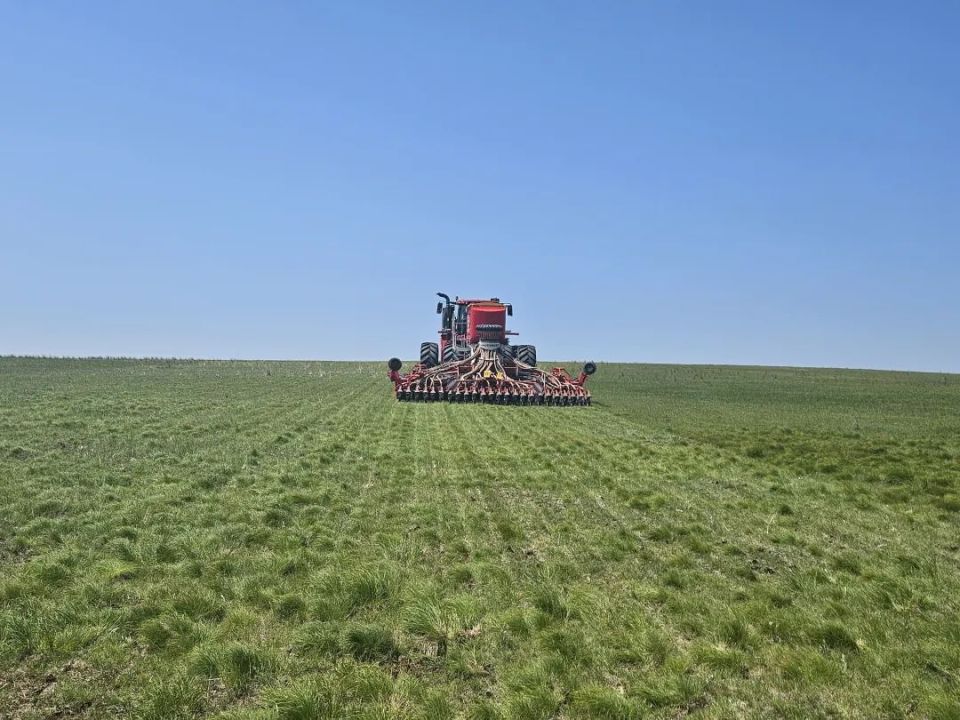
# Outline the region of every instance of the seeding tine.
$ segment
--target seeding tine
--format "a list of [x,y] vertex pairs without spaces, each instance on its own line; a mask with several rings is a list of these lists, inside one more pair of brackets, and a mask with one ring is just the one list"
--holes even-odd
[[582,387],[586,377],[597,369],[586,364],[580,378],[574,379],[564,369],[556,368],[549,372],[518,361],[509,353],[509,348],[481,342],[472,346],[468,357],[443,363],[430,369],[418,363],[406,376],[399,375],[399,362],[393,359],[388,363],[397,400],[433,402],[441,401],[528,406],[538,405],[563,406],[591,404],[590,393]]

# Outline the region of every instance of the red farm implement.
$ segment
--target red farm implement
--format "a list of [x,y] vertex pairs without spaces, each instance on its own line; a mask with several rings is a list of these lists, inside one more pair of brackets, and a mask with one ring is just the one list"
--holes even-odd
[[510,345],[508,336],[517,334],[506,330],[506,316],[512,316],[512,305],[500,302],[498,298],[486,300],[450,298],[442,293],[437,293],[443,300],[437,304],[437,313],[442,316],[439,343],[427,342],[421,343],[420,360],[408,374],[401,374],[402,361],[394,357],[388,362],[390,380],[394,383],[396,398],[402,401],[439,401],[535,405],[590,405],[591,396],[585,385],[587,378],[597,370],[593,362],[586,363],[578,377],[574,378],[563,368],[554,368],[548,372],[537,367],[536,348],[532,345]]

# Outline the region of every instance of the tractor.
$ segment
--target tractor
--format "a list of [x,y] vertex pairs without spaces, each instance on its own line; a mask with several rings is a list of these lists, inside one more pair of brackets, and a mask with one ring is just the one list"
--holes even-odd
[[423,342],[420,349],[420,362],[406,375],[399,374],[403,362],[393,357],[388,363],[390,381],[394,382],[396,399],[403,401],[440,401],[508,404],[589,405],[592,397],[585,386],[587,378],[597,370],[593,362],[586,363],[578,377],[574,378],[563,368],[554,368],[548,372],[537,368],[536,346],[523,344],[511,345],[508,338],[518,333],[506,330],[506,318],[513,316],[513,306],[498,299],[451,299],[447,294],[437,293],[441,300],[436,307],[436,313],[442,316],[438,342]]

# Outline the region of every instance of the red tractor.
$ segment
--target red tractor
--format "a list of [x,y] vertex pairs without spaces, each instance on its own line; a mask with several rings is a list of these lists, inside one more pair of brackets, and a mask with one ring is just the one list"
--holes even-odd
[[590,405],[591,395],[584,385],[588,377],[596,371],[596,365],[589,361],[576,379],[561,368],[554,368],[549,373],[537,368],[536,348],[532,345],[510,345],[508,336],[517,334],[506,329],[506,317],[513,315],[513,306],[498,299],[453,299],[443,293],[437,293],[443,300],[437,304],[437,313],[441,315],[440,343],[427,342],[421,343],[420,362],[406,375],[400,375],[401,361],[393,357],[388,364],[397,400],[476,402],[510,404]]

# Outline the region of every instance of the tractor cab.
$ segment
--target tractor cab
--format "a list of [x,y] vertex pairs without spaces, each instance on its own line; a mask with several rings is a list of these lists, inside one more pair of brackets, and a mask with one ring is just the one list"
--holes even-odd
[[468,305],[457,301],[452,301],[445,304],[442,302],[437,304],[437,313],[442,315],[441,322],[441,331],[451,331],[457,334],[462,334],[466,333]]

